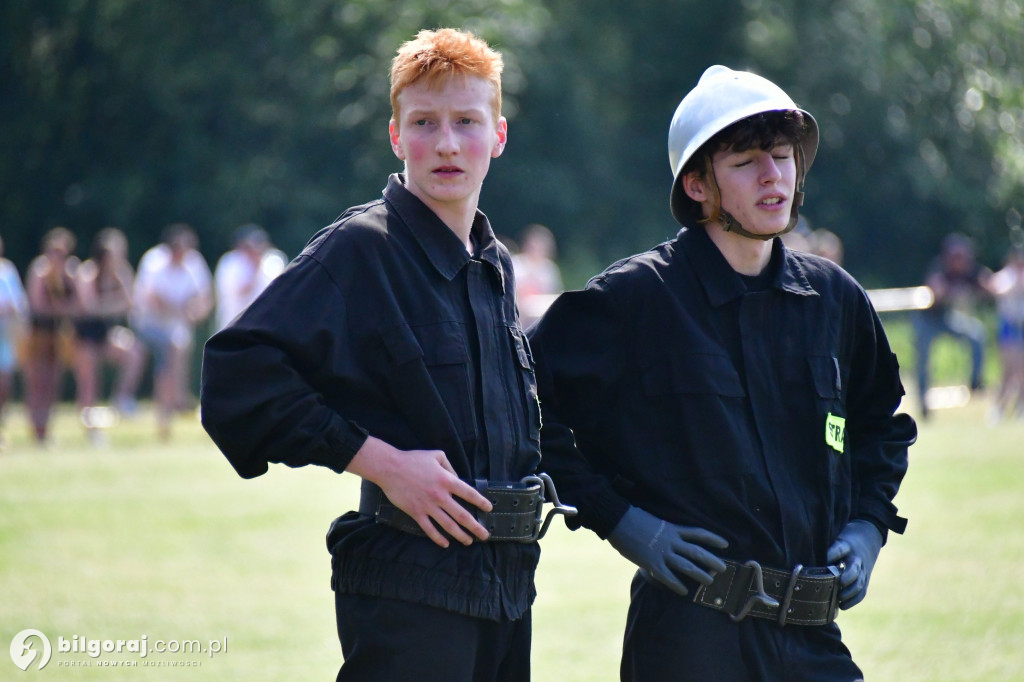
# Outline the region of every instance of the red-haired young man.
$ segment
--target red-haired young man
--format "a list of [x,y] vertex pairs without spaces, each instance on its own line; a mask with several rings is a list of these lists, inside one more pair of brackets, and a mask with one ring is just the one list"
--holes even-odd
[[390,142],[405,171],[391,176],[381,198],[351,209],[313,238],[302,253],[231,326],[214,336],[206,346],[202,396],[203,424],[242,477],[260,476],[272,461],[294,466],[316,464],[363,478],[360,508],[336,519],[329,533],[339,635],[345,660],[337,680],[528,680],[535,567],[539,558],[537,516],[547,485],[535,472],[539,463],[539,408],[532,359],[516,310],[511,260],[477,203],[490,162],[504,151],[508,126],[501,114],[501,55],[470,33],[444,29],[422,32],[399,49],[392,66]]

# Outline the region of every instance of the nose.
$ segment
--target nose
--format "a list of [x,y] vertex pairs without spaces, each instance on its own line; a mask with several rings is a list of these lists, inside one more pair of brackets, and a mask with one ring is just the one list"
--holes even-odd
[[436,148],[438,154],[447,155],[457,154],[459,147],[456,132],[451,124],[445,123],[439,127]]
[[782,172],[776,159],[770,153],[766,153],[762,156],[761,167],[761,182],[767,184],[776,182],[782,178]]

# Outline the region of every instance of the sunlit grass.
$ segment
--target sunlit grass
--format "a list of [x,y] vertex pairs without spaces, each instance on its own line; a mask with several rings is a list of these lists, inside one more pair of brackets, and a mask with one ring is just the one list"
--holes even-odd
[[[0,643],[6,648],[14,634],[28,627],[47,633],[56,649],[57,636],[97,639],[227,640],[227,651],[210,655],[149,655],[148,661],[195,661],[200,667],[172,674],[196,680],[328,680],[334,677],[341,659],[335,631],[329,559],[323,539],[331,518],[356,505],[357,481],[317,468],[294,470],[278,466],[251,482],[239,479],[190,415],[178,419],[171,442],[160,443],[148,411],[111,429],[107,449],[91,447],[68,407],[58,413],[54,446],[43,451],[30,444],[20,407],[8,417],[9,449],[0,456]],[[911,450],[912,467],[897,501],[910,522],[906,536],[892,536],[877,566],[866,602],[839,617],[846,640],[869,680],[1017,680],[1024,667],[1024,593],[1019,580],[1024,541],[1024,423],[986,425],[984,399],[975,399],[966,408],[938,411],[922,426],[920,442]],[[534,618],[533,677],[539,682],[616,680],[631,569],[627,563],[589,531],[569,533],[559,521],[544,541]],[[169,678],[172,673],[129,669],[56,667],[58,661],[132,660],[132,655],[56,653],[44,672],[51,679],[137,680]],[[21,674],[5,656],[0,662],[0,680]]]

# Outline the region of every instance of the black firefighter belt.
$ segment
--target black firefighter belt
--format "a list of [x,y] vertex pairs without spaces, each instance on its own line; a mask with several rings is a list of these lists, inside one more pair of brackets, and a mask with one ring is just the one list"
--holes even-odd
[[801,564],[789,571],[761,567],[759,563],[751,560],[742,564],[726,560],[727,570],[715,576],[713,585],[700,587],[694,595],[694,603],[727,613],[735,622],[749,616],[777,621],[781,625],[791,624],[817,626],[828,624],[834,620],[837,613],[840,570],[834,566],[804,568]]
[[[458,500],[490,533],[489,541],[535,542],[544,536],[555,514],[576,515],[576,508],[560,503],[552,480],[545,472],[525,477],[519,482],[493,482],[478,480],[473,482],[474,487],[493,504],[491,512],[486,512],[462,500]],[[358,513],[375,517],[377,523],[381,523],[411,534],[426,536],[415,520],[393,504],[375,484],[363,479]],[[553,505],[545,517],[542,512],[545,501]]]

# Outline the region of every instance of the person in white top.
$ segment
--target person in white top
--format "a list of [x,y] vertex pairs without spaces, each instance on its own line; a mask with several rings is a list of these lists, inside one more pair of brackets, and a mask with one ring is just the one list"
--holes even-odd
[[216,297],[216,310],[215,317],[217,330],[222,329],[247,307],[285,267],[287,260],[283,252],[273,247],[265,230],[254,224],[246,224],[236,231],[233,249],[225,253],[218,261],[214,275],[214,282]]
[[[9,260],[3,257],[3,241],[0,237],[0,425],[2,425],[4,408],[11,395],[14,374],[17,367],[16,348],[16,335],[21,333],[28,311],[27,297],[16,266]],[[0,450],[5,446],[4,434],[0,430]]]
[[523,231],[520,252],[513,256],[513,263],[516,280],[516,290],[521,322],[524,329],[532,325],[544,312],[556,295],[562,292],[563,288],[560,270],[555,260],[556,250],[556,242],[553,234],[546,226],[535,223],[526,226]]
[[989,279],[989,288],[995,299],[998,322],[998,341],[1002,367],[1002,378],[992,414],[993,421],[1015,415],[1024,419],[1024,246],[1015,246],[1007,256],[1004,267]]
[[206,261],[197,249],[198,239],[190,226],[178,222],[165,229],[163,242],[147,251],[140,261],[133,295],[132,326],[153,355],[154,389],[159,434],[163,438],[169,437],[171,420],[175,412],[189,403],[188,378],[196,325],[208,317],[213,307],[212,275]]

